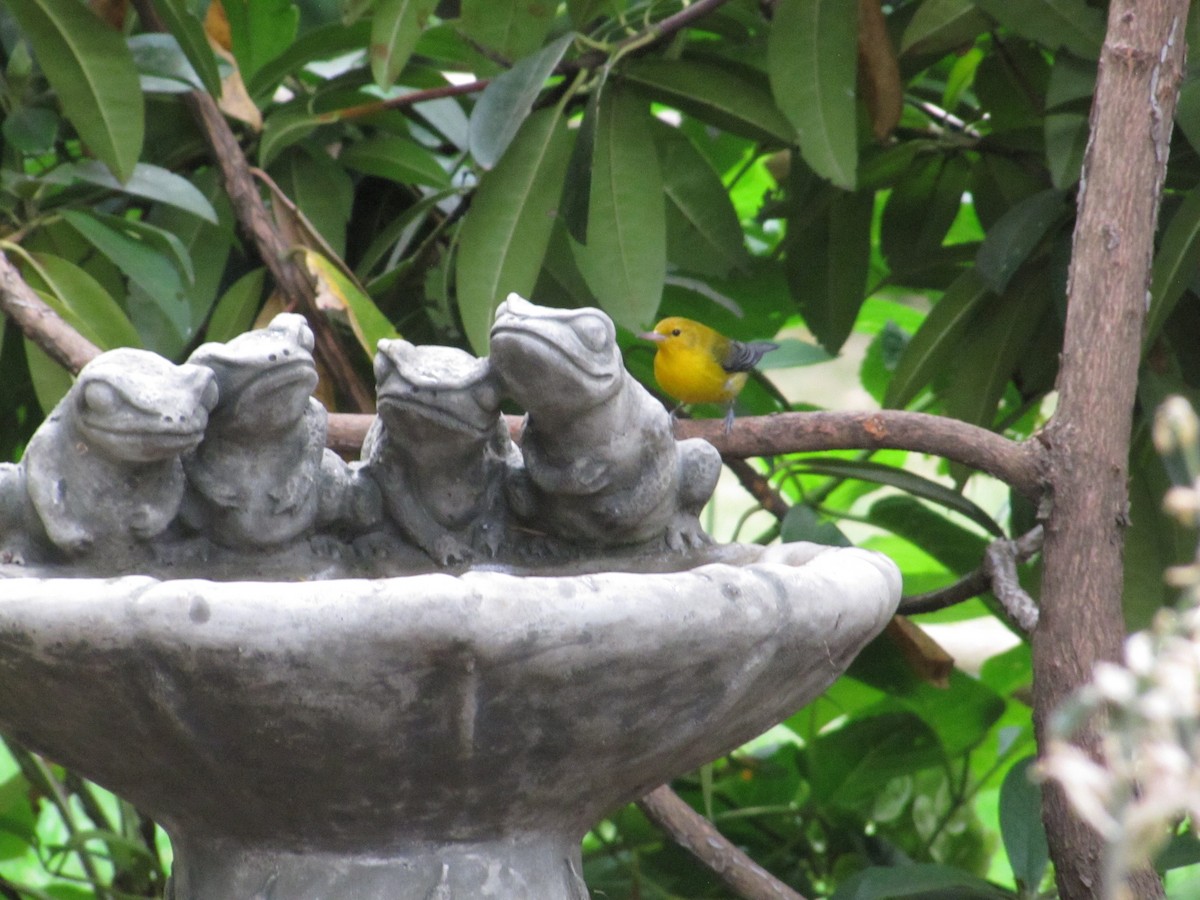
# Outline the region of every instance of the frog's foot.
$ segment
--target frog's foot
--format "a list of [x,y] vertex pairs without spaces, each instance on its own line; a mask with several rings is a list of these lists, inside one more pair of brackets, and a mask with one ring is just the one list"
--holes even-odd
[[664,539],[669,549],[679,553],[691,549],[697,549],[712,543],[712,539],[703,529],[697,517],[681,511],[673,517],[664,534]]
[[431,546],[423,547],[439,566],[452,566],[471,562],[474,557],[474,553],[470,547],[453,535],[447,532],[440,535],[433,541]]
[[382,530],[376,530],[355,538],[352,544],[353,551],[358,557],[368,560],[380,560],[388,558],[395,554],[399,541],[393,534]]
[[155,542],[150,545],[155,562],[160,565],[169,567],[208,562],[214,549],[213,543],[203,536],[187,537]]
[[310,549],[317,557],[336,560],[342,558],[346,549],[344,543],[332,535],[324,534],[316,534],[309,537],[308,544]]

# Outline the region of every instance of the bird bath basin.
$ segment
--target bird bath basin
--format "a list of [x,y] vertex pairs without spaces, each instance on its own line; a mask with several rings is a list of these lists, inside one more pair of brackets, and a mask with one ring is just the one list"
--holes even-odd
[[473,897],[584,898],[579,843],[585,831],[610,810],[746,741],[794,712],[830,684],[894,613],[900,592],[895,565],[870,551],[791,544],[769,549],[732,546],[709,551],[719,561],[676,572],[608,572],[570,576],[523,576],[491,571],[297,583],[204,580],[12,578],[0,580],[0,731],[130,799],[166,827],[175,847],[174,898],[406,898]]

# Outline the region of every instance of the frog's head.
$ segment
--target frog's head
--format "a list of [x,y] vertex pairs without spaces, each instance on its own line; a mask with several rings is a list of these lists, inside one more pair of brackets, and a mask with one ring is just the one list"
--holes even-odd
[[589,408],[614,395],[620,388],[624,371],[613,322],[606,314],[596,308],[562,309],[538,306],[511,292],[498,308],[491,334],[491,361],[509,395],[528,410],[576,410]]
[[220,392],[220,402],[212,417],[223,426],[269,431],[289,426],[302,418],[318,378],[313,356],[314,337],[303,316],[283,312],[275,317],[266,328],[244,333],[225,343],[208,343],[200,346],[189,358],[189,362],[207,367],[215,374]]
[[202,367],[186,364],[178,366],[151,352],[130,348],[120,348],[100,355],[84,366],[62,407],[85,440],[113,459],[132,462],[148,462],[169,459],[191,452],[201,442],[210,412],[218,400],[218,390],[212,372]]
[[401,339],[379,341],[374,367],[377,385],[378,410],[383,419],[407,440],[420,438],[428,430],[451,431],[481,438],[489,436],[495,431],[500,407],[500,392],[487,360],[474,357],[460,349],[438,346],[418,346]]

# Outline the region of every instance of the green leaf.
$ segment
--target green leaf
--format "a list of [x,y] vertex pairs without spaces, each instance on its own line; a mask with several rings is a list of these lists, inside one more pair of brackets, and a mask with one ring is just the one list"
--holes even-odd
[[311,273],[318,278],[322,288],[329,291],[344,308],[349,319],[352,330],[369,359],[374,356],[379,340],[398,338],[399,334],[370,297],[363,293],[355,283],[340,271],[339,267],[317,252],[307,249],[303,251],[305,261]]
[[296,104],[282,107],[273,112],[265,119],[258,150],[259,163],[261,167],[269,167],[279,153],[283,150],[307,137],[320,125],[325,121],[322,116],[312,113],[304,105]]
[[266,272],[265,268],[260,267],[245,274],[229,288],[216,304],[206,330],[205,336],[208,341],[225,342],[251,328],[262,302],[262,293]]
[[544,109],[529,116],[513,140],[510,153],[505,154],[495,168],[482,176],[470,209],[460,231],[456,270],[457,296],[462,324],[473,349],[485,355],[495,307],[510,291],[529,296],[536,283],[550,239],[570,148],[570,137],[566,124],[556,109]]
[[806,457],[798,460],[794,467],[796,470],[843,478],[854,478],[894,487],[914,496],[931,501],[961,514],[998,537],[1004,537],[1004,531],[983,509],[957,491],[909,471],[865,460],[847,460],[834,457]]
[[593,167],[596,150],[597,123],[600,113],[600,99],[604,91],[606,70],[604,69],[587,102],[568,163],[560,209],[568,234],[581,244],[587,243]]
[[947,233],[962,207],[963,194],[967,187],[971,167],[962,155],[943,156],[939,154],[918,156],[904,177],[898,181],[887,201],[882,217],[880,246],[891,268],[898,273],[919,267],[941,248]]
[[30,253],[29,257],[36,266],[21,267],[28,282],[65,321],[104,351],[124,346],[141,347],[140,337],[123,310],[98,281],[84,270],[63,258],[42,253]]
[[244,82],[249,84],[259,69],[285,52],[295,40],[299,23],[299,8],[289,0],[224,0],[223,5],[230,28],[233,55],[237,60],[239,72]]
[[339,158],[341,163],[347,167],[394,181],[400,184],[421,184],[440,189],[449,187],[449,177],[434,155],[413,140],[397,136],[379,135],[350,145]]
[[745,71],[714,62],[685,59],[647,58],[630,62],[622,71],[623,79],[654,100],[674,107],[701,121],[753,140],[773,145],[789,145],[795,141],[795,129],[775,104],[768,85]]
[[128,227],[113,228],[111,223],[115,217],[101,217],[97,214],[74,210],[63,210],[63,218],[98,250],[161,305],[181,304],[184,299],[182,282],[179,272],[169,259],[156,248],[146,243]]
[[1068,190],[1079,181],[1085,151],[1089,134],[1089,122],[1087,116],[1081,113],[1058,113],[1045,116],[1045,140],[1047,161],[1052,183],[1059,190]]
[[1042,820],[1042,793],[1039,786],[1031,778],[1031,768],[1036,762],[1036,756],[1029,756],[1013,764],[1000,788],[999,819],[1002,839],[1019,888],[1026,892],[1037,892],[1049,861],[1049,853],[1047,839]]
[[205,88],[194,68],[183,52],[173,35],[161,33],[147,33],[130,37],[127,42],[140,77],[141,88],[147,92],[182,93]]
[[67,184],[74,180],[83,181],[113,190],[172,206],[185,211],[213,224],[217,224],[217,215],[210,201],[188,180],[164,168],[146,163],[138,163],[134,168],[130,177],[123,183],[114,178],[107,168],[93,160],[84,160],[59,166],[48,175],[46,180]]
[[1151,271],[1151,297],[1144,334],[1143,346],[1148,347],[1155,339],[1181,296],[1195,276],[1200,263],[1200,188],[1196,188],[1188,193],[1165,228]]
[[776,6],[768,41],[768,64],[771,88],[778,106],[797,131],[801,155],[816,173],[848,191],[855,189],[858,152],[855,102],[858,18],[856,0],[782,0]]
[[775,350],[770,352],[757,367],[760,371],[765,371],[807,366],[827,362],[833,358],[826,350],[814,344],[793,338],[782,338],[775,341],[780,346]]
[[20,106],[0,121],[0,130],[6,142],[19,152],[30,155],[39,155],[50,150],[57,139],[61,120],[53,110],[39,107]]
[[469,137],[470,153],[484,170],[493,168],[502,157],[528,115],[537,97],[574,38],[574,33],[568,33],[532,55],[521,60],[509,70],[493,78],[478,100],[470,118]]
[[48,415],[69,390],[73,383],[71,375],[27,337],[22,337],[29,373],[38,402],[44,413]]
[[539,0],[462,0],[460,26],[469,39],[509,60],[522,59],[540,47],[555,17],[557,4]]
[[1200,77],[1193,77],[1185,80],[1180,90],[1175,115],[1175,123],[1187,139],[1193,150],[1200,148]]
[[1051,70],[1045,98],[1045,106],[1047,110],[1085,99],[1090,100],[1094,94],[1097,76],[1097,64],[1066,54],[1056,56]]
[[665,212],[662,175],[658,165],[645,101],[618,84],[606,91],[600,101],[588,216],[588,243],[572,245],[580,271],[602,307],[618,325],[634,330],[650,326],[659,304],[666,271]]
[[833,522],[823,519],[809,506],[799,503],[792,506],[787,512],[781,524],[780,537],[785,542],[808,542],[830,546],[848,547],[852,543]]
[[1090,5],[1083,0],[976,0],[976,5],[991,17],[1017,34],[1052,50],[1063,47],[1083,59],[1097,59],[1105,36],[1106,22],[1103,10]]
[[967,574],[981,564],[987,544],[985,539],[955,523],[949,517],[932,509],[910,496],[890,496],[877,501],[871,507],[867,517],[870,522],[908,540],[957,575]]
[[370,39],[371,23],[364,20],[348,26],[335,22],[304,32],[283,52],[256,71],[247,86],[250,96],[260,97],[273,91],[285,77],[297,72],[309,63],[330,59],[366,47]]
[[124,181],[131,176],[141,150],[144,132],[144,108],[137,71],[123,36],[103,22],[76,0],[9,0],[7,6],[17,20],[40,62],[46,77],[57,94],[65,115],[94,155],[106,164],[119,180]]
[[744,270],[750,263],[741,226],[723,183],[708,161],[681,131],[661,123],[656,123],[654,133],[664,185],[666,200],[668,258],[675,265],[686,270],[718,278],[728,278],[734,269]]
[[222,90],[220,74],[215,56],[209,44],[202,24],[198,18],[190,13],[184,0],[153,0],[154,5],[190,63],[208,93],[214,97],[220,97]]
[[946,362],[957,354],[960,341],[974,316],[989,292],[976,271],[968,270],[957,279],[936,303],[924,322],[909,342],[905,352],[890,381],[884,400],[884,407],[895,408],[906,406],[943,368]]
[[271,173],[280,189],[287,195],[329,246],[339,257],[345,254],[347,225],[354,200],[354,189],[352,181],[345,168],[322,151],[310,151],[306,145],[289,148],[276,163]]
[[977,270],[987,287],[998,293],[1002,293],[1015,273],[1054,225],[1068,214],[1062,191],[1054,189],[1040,192],[1019,202],[1006,212],[991,228],[977,254]]
[[383,88],[390,88],[408,60],[420,36],[437,4],[435,0],[378,0],[372,19],[369,57],[372,75],[377,85]]
[[972,42],[976,36],[987,31],[991,25],[988,18],[980,12],[974,0],[924,0],[913,15],[904,31],[900,46],[900,53],[906,55],[941,55],[953,49]]

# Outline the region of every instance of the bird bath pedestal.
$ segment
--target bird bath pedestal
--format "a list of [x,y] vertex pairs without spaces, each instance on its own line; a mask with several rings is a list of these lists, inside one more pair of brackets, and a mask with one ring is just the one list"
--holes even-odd
[[[596,310],[548,310],[511,297],[499,310],[491,362],[454,350],[382,342],[376,364],[381,413],[358,465],[324,452],[324,410],[308,397],[315,379],[308,328],[289,315],[224,345],[205,345],[182,367],[137,351],[112,351],[93,362],[35,436],[21,464],[0,467],[0,732],[123,795],[165,827],[176,849],[171,891],[174,900],[443,900],[450,898],[585,898],[579,842],[602,815],[763,732],[823,691],[894,614],[900,577],[890,560],[868,551],[792,543],[770,548],[709,544],[696,519],[721,465],[711,445],[673,439],[666,412],[623,371],[611,322]],[[530,411],[520,450],[511,445],[497,410],[505,395]],[[535,390],[539,382],[557,385],[549,401]]]

